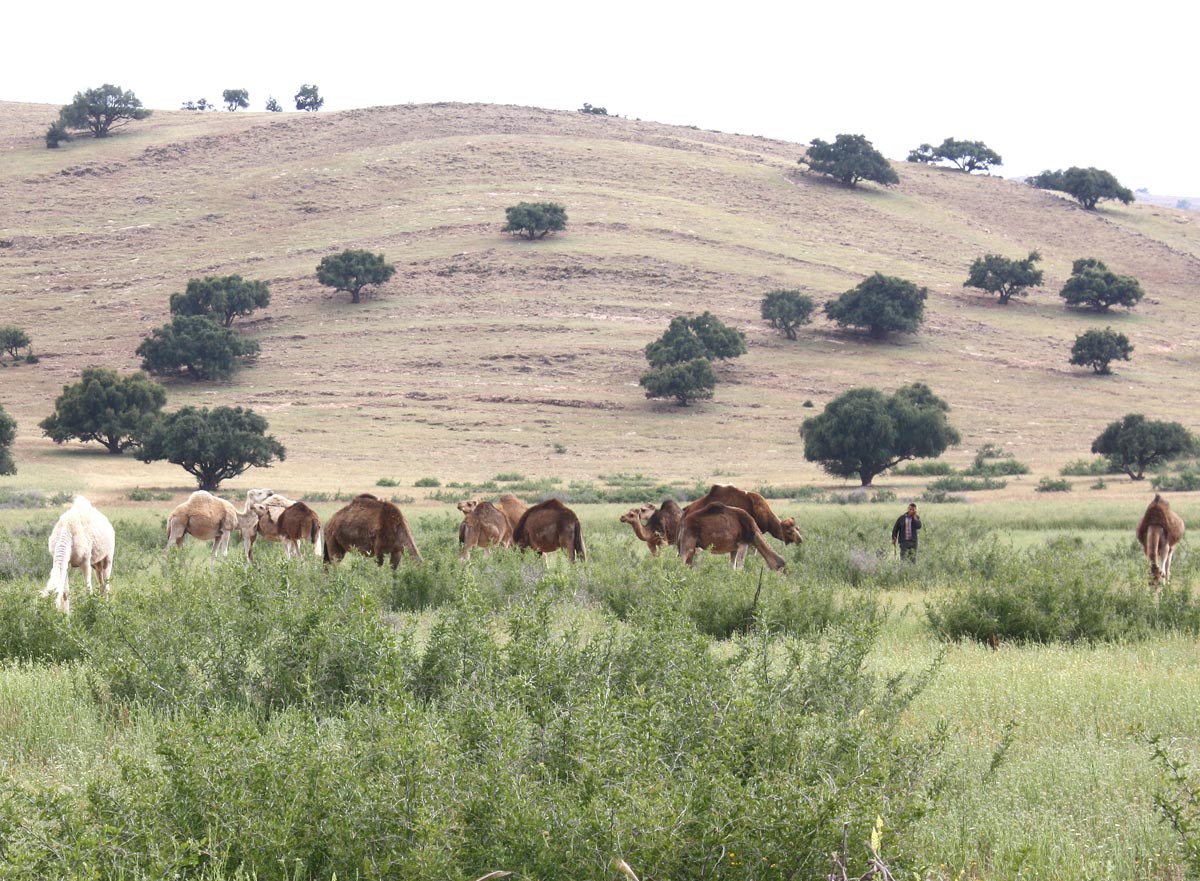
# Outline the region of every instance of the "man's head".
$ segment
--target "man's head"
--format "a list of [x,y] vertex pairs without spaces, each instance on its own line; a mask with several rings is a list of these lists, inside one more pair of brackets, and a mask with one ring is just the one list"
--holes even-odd
[[915,503],[909,503],[907,510],[907,514],[910,516],[915,516],[917,513],[917,507]]

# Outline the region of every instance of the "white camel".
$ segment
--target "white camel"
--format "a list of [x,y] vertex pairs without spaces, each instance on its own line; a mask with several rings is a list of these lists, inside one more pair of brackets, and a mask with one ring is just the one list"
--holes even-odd
[[50,534],[48,545],[53,559],[53,566],[43,596],[55,593],[57,608],[65,613],[70,613],[70,596],[68,582],[68,569],[73,566],[83,570],[89,592],[92,588],[92,572],[94,567],[98,572],[104,594],[109,592],[115,545],[115,533],[110,521],[83,496],[75,496],[72,507],[61,515]]

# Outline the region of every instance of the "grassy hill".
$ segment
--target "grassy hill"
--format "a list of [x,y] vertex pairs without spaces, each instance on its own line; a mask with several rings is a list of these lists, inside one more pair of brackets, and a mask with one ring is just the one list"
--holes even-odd
[[[47,151],[41,139],[56,107],[0,102],[0,286],[4,317],[29,331],[42,362],[0,371],[0,402],[20,422],[17,483],[106,493],[140,485],[187,486],[181,470],[54,445],[35,428],[60,390],[90,364],[135,370],[137,343],[168,318],[167,298],[194,276],[233,273],[270,282],[273,304],[241,328],[261,341],[262,358],[227,384],[171,384],[169,406],[240,404],[264,413],[289,458],[271,472],[245,475],[235,486],[269,482],[293,491],[366,488],[382,477],[480,480],[505,471],[567,479],[636,471],[666,479],[788,484],[830,481],[803,457],[798,425],[831,398],[855,385],[895,386],[920,379],[949,401],[964,441],[949,457],[961,465],[985,442],[1000,444],[1036,469],[1015,491],[1083,455],[1104,424],[1131,410],[1200,427],[1191,404],[1200,375],[1194,318],[1200,299],[1200,214],[1142,204],[1086,212],[1065,198],[1006,180],[898,163],[899,187],[849,189],[798,172],[799,145],[756,137],[522,107],[454,104],[386,107],[315,115],[160,112],[106,140],[81,140]],[[818,319],[791,343],[758,318],[760,297],[777,286],[799,287],[823,303],[878,269],[930,287],[923,332],[876,345]],[[636,382],[646,366],[642,351],[675,314],[707,310],[747,333],[750,354],[725,367],[714,401],[685,409],[646,400]],[[1085,255],[1140,279],[1148,295],[1135,312],[1098,316],[1068,312],[1057,295],[1075,259]],[[962,285],[970,261],[988,251],[1021,257],[1035,248],[1043,254],[1045,288],[1006,307]],[[399,271],[358,307],[315,282],[320,257],[348,246],[383,251]],[[1076,333],[1110,324],[1132,338],[1135,356],[1115,377],[1097,378],[1066,363]],[[523,199],[562,201],[571,217],[566,233],[532,243],[500,234],[505,207]]]

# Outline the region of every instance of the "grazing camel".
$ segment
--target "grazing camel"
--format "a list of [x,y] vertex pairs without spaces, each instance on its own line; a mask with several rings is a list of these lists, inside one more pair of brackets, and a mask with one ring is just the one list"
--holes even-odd
[[720,485],[714,484],[704,496],[688,505],[683,511],[685,518],[689,511],[697,511],[714,502],[743,510],[751,514],[761,532],[768,533],[787,544],[803,542],[803,538],[793,517],[780,520],[763,497],[758,493],[741,490],[730,485]]
[[753,517],[743,510],[719,503],[711,503],[701,508],[691,508],[681,524],[678,547],[681,558],[690,566],[694,566],[695,550],[702,548],[717,554],[730,554],[733,569],[741,569],[748,549],[752,545],[757,549],[771,570],[786,570],[786,562],[766,542]]
[[494,546],[512,546],[512,529],[506,516],[499,508],[487,501],[477,502],[473,500],[457,505],[465,514],[462,524],[463,544],[461,559],[466,562],[475,547],[483,548],[489,556]]
[[253,560],[252,550],[256,539],[259,535],[270,541],[277,542],[282,541],[278,526],[281,514],[296,502],[269,489],[250,489],[247,494],[244,510],[238,513],[238,528],[241,533],[245,552],[248,562]]
[[574,512],[556,499],[550,499],[529,508],[521,518],[513,534],[514,544],[520,548],[533,548],[544,556],[561,548],[573,563],[577,558],[586,560],[586,552],[580,524]]
[[403,514],[395,504],[381,500],[370,494],[361,494],[333,515],[325,525],[323,556],[325,563],[340,561],[349,549],[354,549],[365,555],[375,557],[377,564],[382,567],[384,555],[389,554],[393,571],[397,568],[401,557],[407,551],[418,563],[422,560]]
[[1168,582],[1170,577],[1170,567],[1174,547],[1184,534],[1185,526],[1183,519],[1171,509],[1169,503],[1157,493],[1141,518],[1136,531],[1137,538],[1150,561],[1150,579],[1156,586]]
[[83,570],[88,591],[92,590],[92,570],[97,570],[104,595],[108,593],[115,547],[115,533],[110,521],[83,496],[75,496],[72,507],[60,516],[49,537],[48,546],[54,562],[43,596],[54,593],[57,608],[66,614],[70,613],[70,596],[68,582],[68,569],[72,566]]
[[[313,543],[315,556],[323,557],[323,546],[320,516],[303,502],[297,501],[275,512],[271,511],[265,504],[259,503],[249,506],[255,521],[250,527],[245,524],[246,515],[239,515],[239,522],[243,527],[243,539],[249,531],[250,539],[247,548],[247,559],[252,560],[251,551],[255,534],[260,534],[268,540],[283,542],[285,556],[299,558],[301,554],[299,546],[301,541],[308,540]],[[272,520],[273,514],[278,519]]]
[[631,509],[619,518],[620,522],[629,524],[632,528],[636,537],[641,541],[645,542],[652,556],[656,556],[660,548],[669,542],[661,531],[655,531],[642,521],[658,510],[650,503]]
[[211,539],[213,543],[212,558],[216,557],[218,550],[227,556],[229,540],[233,532],[239,529],[239,512],[230,502],[199,489],[173,510],[167,521],[168,537],[166,551],[170,550],[172,543],[177,547],[181,546],[185,536],[190,535],[199,540],[206,541]]

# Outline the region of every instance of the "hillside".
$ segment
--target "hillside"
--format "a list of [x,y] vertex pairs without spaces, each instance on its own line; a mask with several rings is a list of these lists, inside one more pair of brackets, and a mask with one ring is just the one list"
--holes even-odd
[[[949,456],[961,464],[984,442],[1001,444],[1045,474],[1083,455],[1104,424],[1131,410],[1200,427],[1191,404],[1200,375],[1194,317],[1200,304],[1200,214],[1142,204],[1087,212],[1057,195],[1004,180],[898,163],[899,187],[850,190],[798,172],[798,144],[630,120],[507,106],[459,105],[401,106],[312,115],[160,112],[106,140],[81,140],[47,151],[41,139],[56,107],[0,102],[0,280],[4,317],[31,333],[40,364],[0,371],[0,403],[19,420],[18,480],[40,487],[185,486],[183,472],[50,444],[36,429],[62,387],[89,365],[135,370],[137,343],[168,317],[167,298],[194,276],[236,273],[270,282],[273,302],[261,317],[240,325],[262,343],[262,358],[227,384],[172,384],[168,406],[241,404],[266,414],[289,456],[268,481],[292,489],[364,489],[380,477],[485,480],[501,470],[581,479],[612,472],[641,472],[667,479],[786,484],[830,481],[802,456],[799,422],[848,387],[926,381],[949,402],[965,442]],[[820,317],[792,343],[759,320],[758,300],[775,286],[799,287],[823,303],[878,269],[930,287],[924,331],[880,346],[840,331]],[[677,313],[708,310],[747,333],[750,354],[723,368],[715,401],[686,409],[646,400],[636,382],[645,368],[642,350]],[[1097,316],[1067,313],[1057,295],[1075,258],[1092,255],[1141,280],[1148,297],[1134,312]],[[987,251],[1021,257],[1034,248],[1043,254],[1045,288],[1006,307],[961,286],[971,260]],[[383,251],[399,270],[360,307],[315,282],[320,257],[348,246]],[[1097,378],[1065,363],[1076,333],[1108,324],[1131,336],[1135,359],[1111,378]],[[500,234],[505,208],[519,200],[559,200],[571,216],[567,232],[532,244]],[[264,483],[253,471],[236,486]]]

